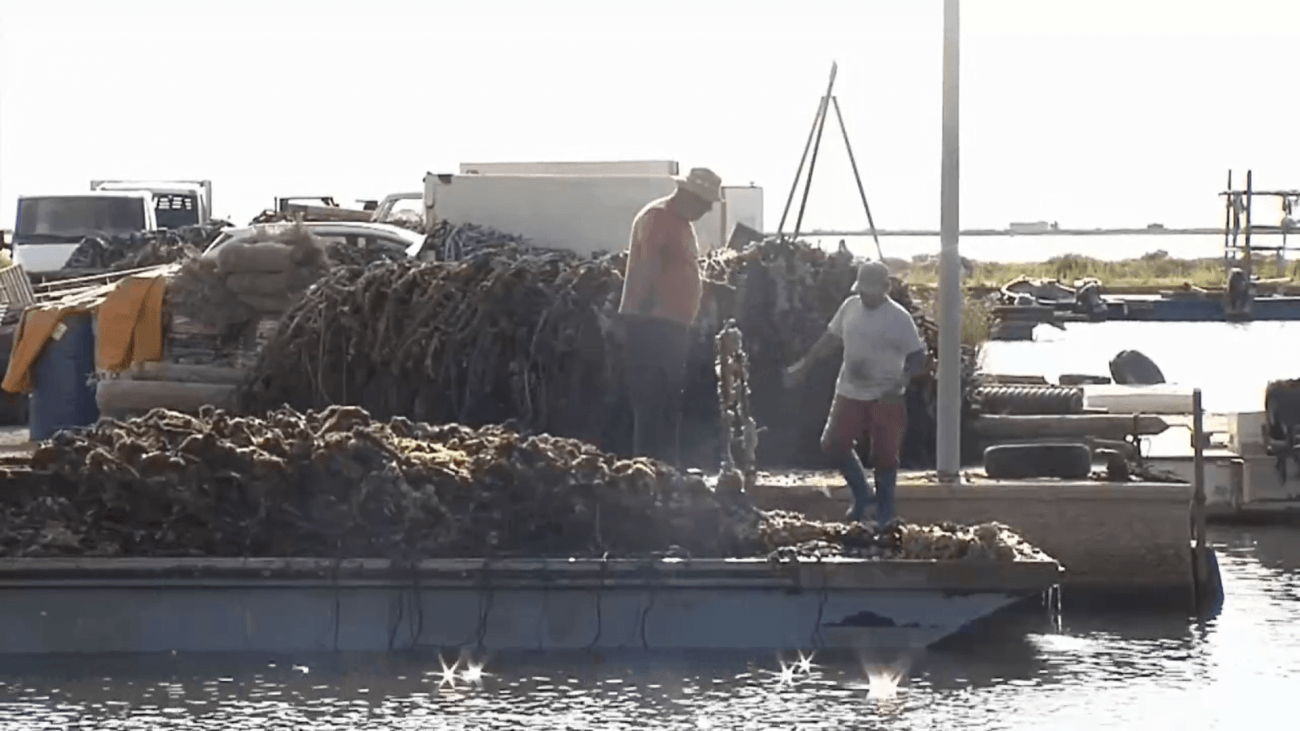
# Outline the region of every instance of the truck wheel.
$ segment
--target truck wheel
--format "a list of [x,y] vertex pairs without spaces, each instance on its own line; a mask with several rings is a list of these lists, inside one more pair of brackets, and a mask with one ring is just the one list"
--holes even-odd
[[1088,445],[1076,443],[1035,443],[998,445],[987,448],[984,453],[984,466],[986,475],[993,479],[1021,479],[1039,477],[1048,477],[1064,479],[1086,479],[1092,471],[1092,454]]

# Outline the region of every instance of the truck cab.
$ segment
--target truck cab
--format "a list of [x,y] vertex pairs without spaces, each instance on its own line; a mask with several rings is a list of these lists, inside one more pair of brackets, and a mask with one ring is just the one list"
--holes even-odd
[[13,261],[30,274],[51,273],[61,270],[83,239],[89,236],[127,236],[158,229],[153,194],[142,191],[126,191],[116,192],[96,191],[75,194],[22,196],[18,198],[16,223],[12,235]]
[[192,181],[96,180],[91,182],[91,191],[116,192],[146,192],[152,194],[158,228],[169,229],[206,224],[212,219],[212,189],[210,180]]

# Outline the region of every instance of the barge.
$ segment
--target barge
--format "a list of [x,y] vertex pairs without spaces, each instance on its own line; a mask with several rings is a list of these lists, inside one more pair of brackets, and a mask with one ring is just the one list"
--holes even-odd
[[1063,569],[1052,559],[1031,561],[831,559],[775,562],[764,559],[434,559],[403,565],[387,560],[164,558],[0,559],[0,654],[382,651],[427,648],[485,651],[587,650],[699,650],[920,649],[958,632],[969,623],[1053,588]]

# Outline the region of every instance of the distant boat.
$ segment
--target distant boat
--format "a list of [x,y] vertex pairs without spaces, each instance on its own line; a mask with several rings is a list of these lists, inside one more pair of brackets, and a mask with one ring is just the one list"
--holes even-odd
[[1044,221],[1039,221],[1035,222],[1013,222],[1009,224],[1009,232],[1012,234],[1035,234],[1048,233],[1057,228],[1055,224]]

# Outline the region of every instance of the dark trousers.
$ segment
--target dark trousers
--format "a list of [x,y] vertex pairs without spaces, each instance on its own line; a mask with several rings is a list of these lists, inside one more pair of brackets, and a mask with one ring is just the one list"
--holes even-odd
[[627,341],[626,356],[626,370],[634,416],[633,451],[635,455],[655,458],[672,465],[678,465],[681,414],[687,352],[689,347],[689,329],[687,325],[663,318],[638,315],[624,315]]

